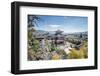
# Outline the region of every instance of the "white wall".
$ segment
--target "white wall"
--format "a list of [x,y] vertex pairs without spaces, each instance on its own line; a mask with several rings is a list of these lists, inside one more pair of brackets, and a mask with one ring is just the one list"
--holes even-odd
[[[11,5],[10,7],[11,2],[15,1],[13,0],[0,0],[0,76],[12,76],[14,75],[10,73],[10,61],[11,53],[10,55],[11,51],[11,47],[10,49],[11,45],[10,46],[11,42],[10,44],[11,41],[10,39],[11,33],[10,34],[11,27],[11,14],[10,16],[11,12],[10,13],[11,9]],[[82,5],[98,6],[98,13],[100,13],[100,4],[100,0],[20,0],[23,1],[38,2],[52,3],[67,4]],[[75,75],[79,76],[83,76],[88,75],[86,76],[92,75],[99,76],[100,72],[100,67],[99,70],[91,70],[79,71],[61,72],[51,73],[47,73],[35,74],[33,75],[36,76],[67,76],[65,75],[69,76],[67,75],[72,76],[77,76]],[[98,16],[98,23],[99,21],[98,25],[100,24],[99,19],[100,21],[100,14]],[[27,75],[25,76],[30,76],[34,74],[25,74]],[[99,56],[98,57],[100,58],[100,51],[98,52]],[[99,34],[99,38],[98,42],[100,42],[100,36]],[[97,60],[99,60],[99,68],[100,66],[100,59]],[[99,28],[100,29],[100,26],[98,26]],[[100,49],[100,48],[98,49],[99,51]],[[100,30],[99,31],[100,34]],[[100,46],[100,43],[99,44]]]

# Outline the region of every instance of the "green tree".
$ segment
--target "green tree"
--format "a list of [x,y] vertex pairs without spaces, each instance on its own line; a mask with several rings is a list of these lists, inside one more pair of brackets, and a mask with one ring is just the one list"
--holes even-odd
[[39,20],[39,17],[34,15],[28,15],[28,44],[29,48],[33,49],[35,52],[37,48],[38,51],[39,46],[39,42],[35,37],[35,33],[36,29],[35,31],[34,26],[37,26],[36,22]]

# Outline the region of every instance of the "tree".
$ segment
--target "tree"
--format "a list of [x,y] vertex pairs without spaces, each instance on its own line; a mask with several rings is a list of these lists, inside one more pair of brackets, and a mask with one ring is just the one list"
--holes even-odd
[[37,26],[37,23],[36,23],[40,18],[38,16],[34,15],[29,15],[28,18],[28,27],[32,27]]
[[39,19],[39,17],[35,15],[28,15],[28,33],[29,31],[28,35],[29,33],[29,38],[32,37],[32,32],[34,32],[35,31],[34,26],[37,26],[37,22]]
[[39,20],[39,17],[34,15],[28,15],[28,47],[32,49],[34,49],[35,52],[37,48],[38,50],[39,46],[39,42],[35,37],[35,31],[34,26],[37,26],[36,22]]

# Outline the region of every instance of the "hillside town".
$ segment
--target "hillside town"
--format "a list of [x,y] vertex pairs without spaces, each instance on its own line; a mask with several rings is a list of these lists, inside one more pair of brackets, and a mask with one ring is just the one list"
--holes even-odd
[[[29,48],[28,55],[28,59],[31,60],[51,60],[55,59],[53,60],[60,59],[69,59],[73,58],[71,59],[75,58],[87,58],[87,56],[85,57],[85,55],[81,57],[80,56],[78,57],[73,57],[73,54],[72,57],[70,56],[73,51],[74,48],[76,51],[76,56],[78,51],[79,52],[80,52],[82,47],[85,45],[83,44],[88,45],[86,44],[87,40],[87,32],[74,33],[68,34],[64,34],[63,31],[59,30],[57,30],[53,33],[41,31],[37,31],[33,32],[33,35],[35,39],[37,42],[38,43],[34,45],[34,43],[33,46],[34,47],[32,50],[31,46],[28,45],[28,50]],[[37,45],[37,49],[36,50],[34,46],[35,46]],[[34,51],[35,50],[37,51]]]

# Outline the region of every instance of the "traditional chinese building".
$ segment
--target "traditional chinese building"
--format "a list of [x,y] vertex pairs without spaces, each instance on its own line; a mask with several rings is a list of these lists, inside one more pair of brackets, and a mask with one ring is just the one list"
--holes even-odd
[[54,34],[47,33],[41,34],[36,34],[36,38],[42,42],[43,44],[44,42],[44,40],[49,40],[51,42],[53,42],[51,43],[56,45],[56,46],[61,44],[65,44],[65,35],[61,33],[63,33],[63,31],[59,30],[57,30],[57,32],[56,30]]

